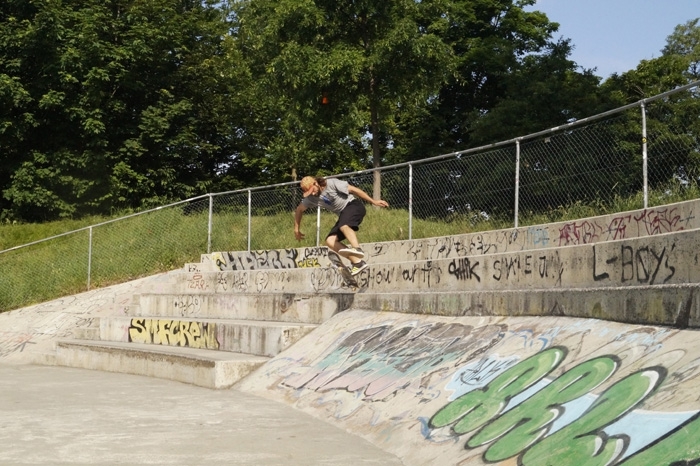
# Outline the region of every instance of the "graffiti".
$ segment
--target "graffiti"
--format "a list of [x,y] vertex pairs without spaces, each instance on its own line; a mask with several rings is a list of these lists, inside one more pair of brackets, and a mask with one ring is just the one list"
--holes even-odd
[[[550,237],[548,229],[543,227],[527,227],[527,235],[528,241],[536,247],[540,247],[544,248],[549,246]],[[517,236],[517,229],[516,234]]]
[[212,255],[212,259],[221,271],[238,271],[262,269],[277,269],[296,268],[299,251],[296,249],[288,249],[284,250],[268,250],[218,253]]
[[327,256],[327,249],[323,247],[311,247],[302,249],[266,250],[217,253],[213,253],[210,257],[220,271],[248,271],[266,269],[285,269],[302,268],[321,267],[319,259]]
[[249,287],[248,284],[249,277],[247,273],[234,274],[218,272],[216,278],[216,290],[226,292],[226,291],[247,292]]
[[498,253],[498,247],[494,243],[490,243],[482,234],[478,234],[473,237],[470,243],[469,250],[470,254],[493,254]]
[[378,284],[376,285],[385,284],[390,285],[394,280],[394,274],[396,270],[395,268],[389,268],[385,269],[379,269],[372,275],[374,283]]
[[501,326],[488,326],[474,330],[469,325],[436,323],[422,326],[407,325],[395,328],[387,325],[358,330],[342,339],[334,349],[305,373],[288,377],[284,382],[285,386],[320,391],[337,390],[341,389],[353,392],[362,392],[367,400],[382,400],[404,387],[413,379],[424,377],[436,370],[434,366],[447,363],[483,350],[497,343],[503,335]]
[[[433,444],[455,449],[454,453],[443,453],[447,464],[508,464],[535,466],[570,464],[601,464],[623,466],[699,464],[700,449],[694,436],[700,435],[700,414],[696,411],[663,412],[650,410],[660,402],[656,398],[669,386],[672,391],[680,379],[686,379],[696,373],[697,361],[689,361],[674,369],[666,368],[683,357],[683,351],[674,350],[651,356],[671,334],[662,330],[642,329],[622,334],[613,333],[608,349],[599,345],[583,351],[578,342],[590,331],[585,323],[574,324],[575,332],[554,345],[555,335],[562,335],[563,328],[551,328],[544,334],[528,328],[511,328],[505,324],[492,324],[481,327],[451,322],[418,323],[410,320],[400,323],[387,323],[360,328],[344,335],[302,366],[297,365],[282,377],[281,386],[295,389],[295,399],[305,391],[321,405],[334,404],[334,417],[348,419],[358,413],[356,420],[365,419],[358,402],[375,414],[370,425],[383,433],[388,425],[405,425],[411,418],[420,422],[422,437]],[[423,417],[420,406],[432,406],[430,417]],[[380,415],[386,408],[386,425],[378,424]],[[532,348],[528,357],[519,356],[524,348]],[[446,401],[439,402],[444,393],[453,393]],[[505,348],[513,348],[504,355],[496,352]],[[411,404],[417,407],[415,411],[406,411]]]
[[608,240],[628,239],[628,228],[635,229],[629,236],[634,237],[649,236],[685,230],[687,228],[691,227],[691,221],[695,219],[692,212],[683,220],[677,208],[665,209],[645,209],[636,214],[628,214],[613,217],[610,222],[606,231]]
[[613,218],[609,224],[606,231],[607,235],[607,240],[627,239],[627,226],[631,219],[631,215],[627,215]]
[[457,378],[462,387],[477,386],[481,385],[517,362],[517,358],[510,358],[506,360],[499,360],[493,358],[489,359],[482,359],[474,366],[468,366],[458,373]]
[[432,261],[428,261],[423,265],[414,265],[409,268],[403,269],[401,271],[401,275],[404,281],[414,283],[418,282],[425,284],[429,287],[440,283],[442,271],[439,266],[434,265]]
[[679,227],[680,219],[680,215],[676,214],[676,208],[666,209],[656,209],[644,210],[637,215],[634,215],[634,219],[637,223],[639,231],[651,235],[683,230],[683,227]]
[[318,261],[318,258],[313,257],[311,258],[307,258],[297,261],[297,267],[302,268],[320,267],[320,265]]
[[311,284],[315,292],[322,292],[328,289],[336,288],[342,281],[340,275],[330,268],[326,268],[314,269],[311,275]]
[[[504,369],[496,376],[472,387],[436,412],[428,422],[431,429],[449,428],[455,437],[473,433],[466,441],[465,447],[471,449],[486,447],[482,457],[485,462],[494,463],[516,457],[520,466],[532,466],[559,464],[615,464],[634,465],[651,464],[658,465],[699,459],[700,453],[694,442],[688,442],[689,432],[698,433],[700,426],[697,414],[686,421],[679,418],[676,425],[665,431],[659,431],[651,443],[630,448],[633,439],[623,433],[615,434],[614,426],[628,416],[659,388],[667,375],[667,370],[660,366],[645,367],[626,375],[606,388],[600,395],[591,397],[591,393],[600,387],[616,373],[622,361],[615,355],[604,355],[582,362],[550,381],[545,381],[565,360],[568,350],[562,347],[550,347],[514,365],[500,362]],[[560,422],[568,410],[577,411],[579,415],[565,422]],[[580,409],[573,409],[576,403],[585,398],[593,398]],[[492,366],[498,362],[486,363],[482,361],[480,365]],[[656,431],[660,426],[647,426]],[[462,371],[459,376],[460,381],[466,372]],[[515,398],[528,392],[514,403]]]
[[[615,274],[615,279],[623,283],[633,281],[644,284],[653,284],[658,283],[657,278],[663,283],[669,282],[675,274],[676,268],[670,264],[666,246],[659,251],[653,246],[647,245],[635,248],[628,245],[620,245],[619,254],[614,254],[599,261],[597,257],[597,249],[594,244],[593,249],[593,281],[600,281],[610,279],[611,274]],[[669,250],[674,251],[676,245],[674,242]]]
[[33,335],[28,333],[0,332],[0,357],[4,357],[16,352],[23,352],[27,344],[36,344],[32,341]]
[[216,337],[216,324],[203,322],[140,318],[131,320],[128,332],[129,342],[173,346],[178,346],[207,349],[219,349],[219,343]]
[[206,290],[208,286],[201,273],[195,273],[189,277],[187,281],[187,285],[186,285],[188,289],[197,290]]
[[198,314],[201,308],[201,298],[197,295],[181,295],[174,298],[174,308],[179,315],[183,316],[194,315]]
[[481,277],[473,270],[479,265],[479,262],[474,261],[473,265],[469,258],[465,258],[461,259],[456,259],[451,262],[448,267],[448,273],[456,277],[457,280],[471,280],[474,278],[479,282],[481,281]]
[[276,271],[260,271],[255,274],[254,280],[255,280],[256,291],[260,293],[265,291],[276,290],[280,290],[284,289],[284,284],[291,280],[291,275],[283,271],[278,272]]
[[194,273],[195,272],[202,272],[201,267],[200,269],[200,264],[194,263],[190,263],[186,264],[186,272]]
[[[493,267],[494,273],[492,276],[496,281],[506,280],[517,277],[521,274],[526,276],[534,274],[541,279],[549,278],[549,269],[554,267],[554,259],[550,259],[545,256],[534,257],[530,254],[525,254],[512,257],[507,257],[503,259],[498,259],[493,262]],[[563,266],[560,266],[558,273],[558,284],[561,284],[561,277],[563,274]]]
[[565,223],[559,231],[559,246],[574,245],[586,244],[595,242],[599,240],[599,233],[603,231],[596,223],[589,221],[583,221],[581,222],[575,222]]

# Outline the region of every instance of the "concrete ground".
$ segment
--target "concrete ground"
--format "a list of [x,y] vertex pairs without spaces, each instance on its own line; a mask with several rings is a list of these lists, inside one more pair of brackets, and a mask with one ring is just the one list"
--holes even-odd
[[374,446],[369,442],[286,405],[234,390],[213,390],[155,378],[61,367],[13,364],[0,364],[0,465],[46,465],[77,464],[181,465],[244,464],[267,465],[402,465],[396,457]]

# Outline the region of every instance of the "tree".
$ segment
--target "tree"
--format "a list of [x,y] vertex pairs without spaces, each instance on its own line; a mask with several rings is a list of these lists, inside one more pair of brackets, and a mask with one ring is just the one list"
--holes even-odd
[[[551,34],[557,30],[559,24],[549,22],[545,14],[537,11],[528,12],[523,8],[536,4],[533,0],[506,1],[484,0],[473,1],[469,0],[442,1],[435,0],[430,2],[435,12],[431,17],[431,27],[443,42],[449,46],[456,61],[455,68],[449,80],[430,100],[427,108],[408,109],[402,117],[405,129],[400,145],[405,151],[404,158],[411,160],[472,147],[476,142],[473,137],[475,125],[503,100],[515,95],[507,96],[509,83],[514,83],[513,76],[520,73],[520,82],[528,77],[522,73],[525,58],[544,52],[551,43]],[[528,97],[523,93],[521,101]],[[514,129],[513,136],[518,134]]]
[[[265,167],[284,167],[289,178],[300,172],[335,172],[380,166],[392,144],[392,138],[396,127],[395,116],[400,108],[422,104],[439,88],[451,66],[451,52],[433,32],[418,20],[432,7],[428,3],[409,0],[359,0],[352,2],[293,0],[251,0],[244,3],[238,14],[240,21],[239,39],[257,84],[253,91],[262,120],[258,124],[273,129],[274,135],[252,162]],[[378,196],[379,178],[375,176],[374,197]]]
[[526,55],[514,71],[502,79],[503,93],[496,97],[494,106],[473,123],[470,137],[472,145],[482,145],[519,136],[523,136],[589,116],[603,110],[606,103],[599,92],[600,79],[594,75],[592,70],[577,71],[577,64],[568,58],[571,53],[570,40],[561,40],[546,45],[541,53]]
[[230,155],[236,152],[235,112],[226,96],[231,95],[236,72],[232,62],[226,22],[219,5],[207,0],[74,0],[61,2],[8,0],[0,6],[0,82],[7,84],[0,93],[0,144],[4,163],[0,178],[4,215],[29,220],[39,220],[147,206],[206,192],[220,171],[231,164]]
[[[700,178],[700,125],[697,116],[700,112],[700,100],[696,91],[675,93],[667,98],[647,103],[644,110],[647,128],[648,180],[651,187],[664,187],[673,182],[687,187],[697,185]],[[650,60],[642,60],[635,69],[619,75],[615,74],[603,83],[601,90],[620,104],[635,102],[687,84],[697,79],[700,37],[700,30],[697,26],[698,20],[694,20],[682,25],[677,26],[669,37],[660,57]],[[640,184],[642,177],[642,150],[638,137],[642,129],[641,112],[634,112],[622,122],[616,133],[628,139],[625,145],[628,158],[634,160],[635,171],[630,171],[627,176]]]
[[690,81],[700,80],[700,26],[698,25],[700,18],[696,18],[676,27],[671,35],[667,37],[667,43],[661,53],[665,56],[679,56],[688,59],[688,67],[685,73]]

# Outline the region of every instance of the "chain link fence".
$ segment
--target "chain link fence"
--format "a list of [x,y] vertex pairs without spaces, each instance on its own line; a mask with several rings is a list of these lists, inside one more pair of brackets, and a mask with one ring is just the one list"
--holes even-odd
[[[642,208],[699,197],[700,171],[700,81],[690,85],[607,112],[545,131],[483,147],[378,169],[337,175],[372,195],[376,176],[380,179],[381,197],[389,202],[391,209],[370,208],[360,231],[360,240],[387,241],[429,237],[550,222]],[[300,244],[293,241],[293,214],[302,197],[297,182],[222,193],[209,194],[85,228],[0,252],[0,311],[179,268],[189,262],[199,262],[201,254],[211,252],[316,247],[325,243],[322,236],[334,223],[337,217],[322,210],[305,212],[303,226],[307,236]]]

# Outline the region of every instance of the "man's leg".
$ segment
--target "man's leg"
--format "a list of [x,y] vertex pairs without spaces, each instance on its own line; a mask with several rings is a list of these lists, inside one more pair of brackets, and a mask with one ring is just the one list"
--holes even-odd
[[[326,239],[326,243],[329,248],[333,250],[337,253],[342,249],[347,248],[347,247],[343,242],[339,240],[337,235],[329,235]],[[349,230],[353,235],[345,238],[352,244],[357,244],[357,238],[353,229],[347,226],[343,226],[339,228],[345,236],[345,230]],[[353,257],[346,257],[352,264],[356,264],[361,262],[359,258]],[[359,246],[353,246],[358,248]]]
[[329,235],[326,239],[326,243],[328,247],[337,253],[340,249],[342,249],[346,247],[344,243],[343,242],[338,240],[338,236],[336,235]]
[[344,225],[339,228],[352,247],[359,249],[360,247],[357,237],[356,233],[349,225]]

